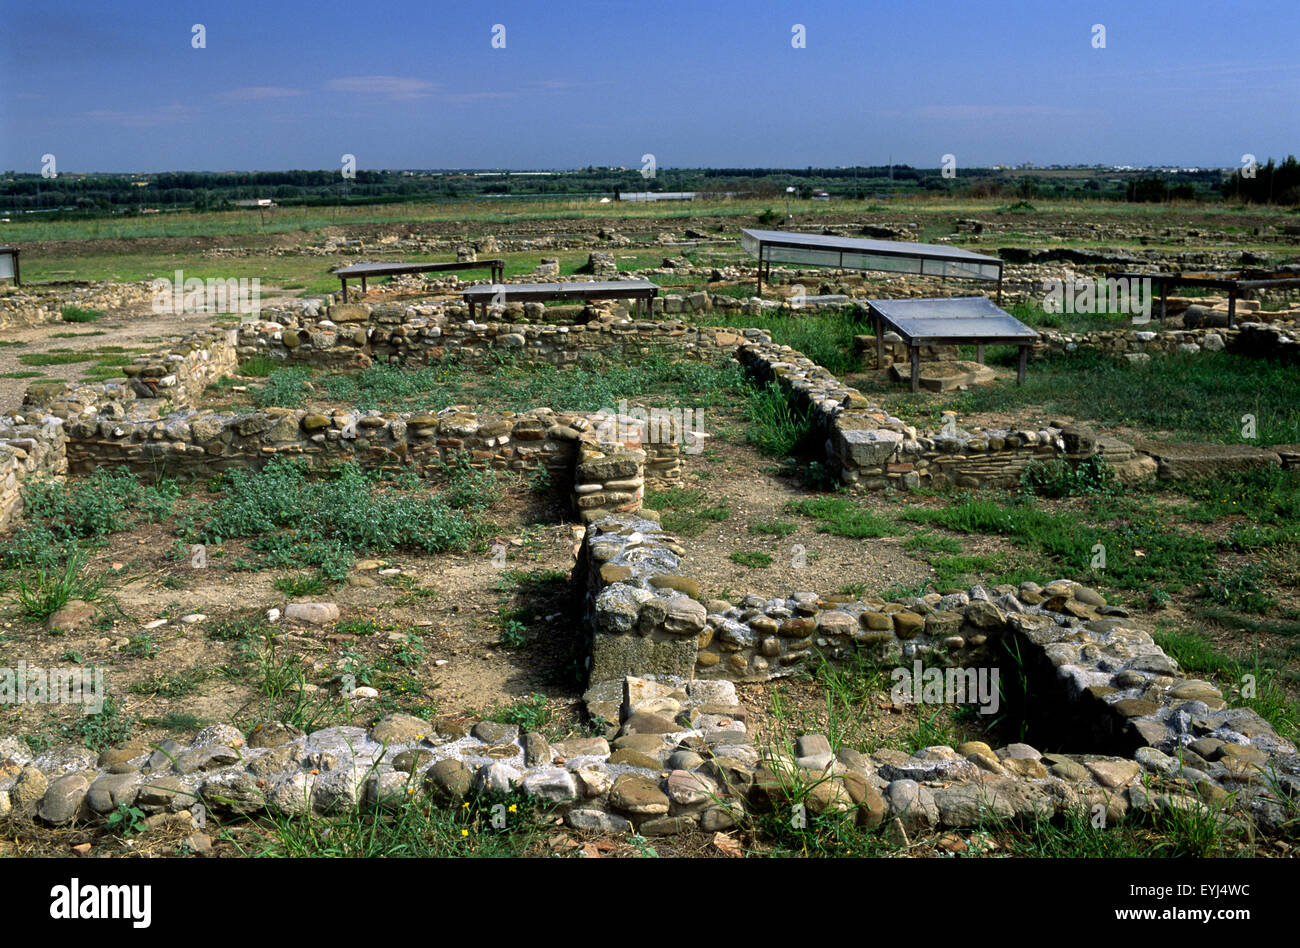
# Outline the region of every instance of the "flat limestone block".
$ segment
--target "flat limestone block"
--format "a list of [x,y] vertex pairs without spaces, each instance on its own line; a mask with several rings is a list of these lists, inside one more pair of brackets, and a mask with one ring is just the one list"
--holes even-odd
[[1183,443],[1161,443],[1138,441],[1134,446],[1137,450],[1154,458],[1158,465],[1158,475],[1161,480],[1181,480],[1199,478],[1269,466],[1281,466],[1282,460],[1278,452],[1271,448],[1261,448],[1240,444]]
[[[996,374],[986,366],[971,361],[940,361],[926,362],[922,361],[919,371],[919,384],[921,388],[931,391],[940,392],[955,390],[963,386],[988,383],[994,380]],[[890,367],[891,376],[895,382],[910,382],[910,363],[896,363]]]

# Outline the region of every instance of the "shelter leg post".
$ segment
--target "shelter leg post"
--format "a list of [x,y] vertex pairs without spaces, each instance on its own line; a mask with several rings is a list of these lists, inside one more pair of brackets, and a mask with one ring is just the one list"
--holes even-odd
[[976,345],[976,359],[978,364],[983,365],[985,360],[985,348],[982,343]]
[[911,390],[914,394],[919,391],[919,347],[915,345],[910,346],[911,376]]
[[1017,374],[1017,385],[1019,386],[1024,384],[1027,374],[1027,362],[1029,347],[1023,345],[1019,347],[1019,354]]

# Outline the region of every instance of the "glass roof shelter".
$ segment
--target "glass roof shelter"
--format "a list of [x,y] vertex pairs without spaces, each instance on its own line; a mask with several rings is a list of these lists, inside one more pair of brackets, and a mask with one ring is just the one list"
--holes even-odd
[[16,286],[20,285],[19,249],[4,245],[0,245],[0,281],[9,280]]
[[1001,302],[1003,263],[1000,259],[949,246],[779,231],[743,229],[741,241],[743,249],[758,258],[759,271],[757,289],[761,293],[765,265],[769,276],[772,263],[853,270],[880,271],[915,275],[997,282],[997,302]]

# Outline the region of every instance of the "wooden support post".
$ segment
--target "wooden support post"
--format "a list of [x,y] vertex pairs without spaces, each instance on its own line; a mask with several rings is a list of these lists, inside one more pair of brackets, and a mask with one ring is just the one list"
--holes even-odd
[[910,347],[911,371],[911,390],[914,394],[919,391],[919,347],[913,343]]
[[1228,328],[1235,328],[1235,316],[1236,292],[1235,288],[1230,288],[1229,293],[1229,297]]
[[999,263],[999,270],[997,292],[997,304],[1000,306],[1002,302],[1003,274],[1003,266]]
[[346,277],[340,277],[340,279],[342,290],[342,302],[345,303],[347,302],[347,282]]
[[361,276],[361,281],[363,299],[367,292],[367,282],[366,277],[363,272]]
[[1027,363],[1029,347],[1022,344],[1019,348],[1019,355],[1017,377],[1017,386],[1023,385],[1027,376]]
[[978,342],[976,346],[977,363],[983,366],[985,359],[985,349],[984,344]]
[[1167,289],[1168,285],[1165,281],[1160,281],[1160,320],[1163,322],[1166,318]]

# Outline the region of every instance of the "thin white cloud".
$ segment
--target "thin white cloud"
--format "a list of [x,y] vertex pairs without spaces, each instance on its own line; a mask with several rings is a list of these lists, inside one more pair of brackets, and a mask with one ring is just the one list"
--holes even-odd
[[198,112],[194,107],[180,103],[158,108],[129,111],[107,110],[94,110],[84,113],[84,117],[91,121],[126,127],[151,127],[181,123],[192,120]]
[[423,79],[388,76],[362,76],[327,80],[325,84],[326,91],[381,96],[395,100],[401,100],[428,97],[432,95],[435,85],[431,82]]
[[232,103],[255,101],[270,99],[291,97],[304,94],[304,90],[272,86],[256,86],[254,87],[244,87],[232,90],[219,94],[218,99],[223,102]]
[[968,105],[931,105],[909,110],[888,110],[879,114],[891,117],[906,117],[936,120],[958,120],[981,121],[1042,118],[1080,118],[1097,114],[1097,110],[1037,105],[1007,105],[972,104]]

